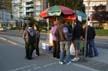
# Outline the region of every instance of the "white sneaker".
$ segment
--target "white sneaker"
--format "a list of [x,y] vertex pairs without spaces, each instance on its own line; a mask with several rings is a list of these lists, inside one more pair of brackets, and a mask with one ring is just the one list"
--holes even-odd
[[59,60],[59,64],[64,64],[64,62],[60,61]]
[[78,61],[81,59],[78,57],[76,57],[72,59],[73,62]]
[[67,64],[66,62],[67,65],[71,64],[71,62],[70,60]]

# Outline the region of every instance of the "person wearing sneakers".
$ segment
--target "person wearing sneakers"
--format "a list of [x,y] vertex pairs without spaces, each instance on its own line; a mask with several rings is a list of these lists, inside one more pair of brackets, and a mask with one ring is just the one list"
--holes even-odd
[[58,26],[56,31],[55,34],[58,40],[59,40],[60,46],[60,59],[59,64],[64,64],[64,61],[65,57],[64,56],[66,50],[66,61],[65,59],[66,63],[66,64],[70,64],[71,63],[70,58],[70,43],[68,39],[68,32],[69,32],[68,28],[65,23],[64,18],[63,20],[59,20],[59,26]]
[[73,34],[73,38],[72,39],[74,43],[75,49],[75,57],[71,60],[74,61],[79,61],[80,59],[80,55],[79,57],[80,51],[80,40],[83,34],[83,28],[81,26],[79,21],[77,19],[75,23],[74,22]]

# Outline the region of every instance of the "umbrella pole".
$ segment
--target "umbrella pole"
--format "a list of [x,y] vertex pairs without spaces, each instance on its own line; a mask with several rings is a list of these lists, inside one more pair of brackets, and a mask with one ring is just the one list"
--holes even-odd
[[47,20],[47,32],[49,32],[49,17]]
[[49,41],[49,18],[47,18],[47,40],[45,41]]

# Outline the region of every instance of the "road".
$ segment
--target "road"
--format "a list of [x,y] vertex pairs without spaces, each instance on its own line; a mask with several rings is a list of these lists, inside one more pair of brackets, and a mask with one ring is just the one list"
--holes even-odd
[[35,56],[33,60],[29,60],[31,61],[25,59],[24,57],[25,55],[23,45],[22,47],[17,45],[12,44],[8,42],[0,40],[0,70],[3,71],[68,71],[66,70],[70,71],[72,70],[76,71],[80,71],[80,69],[84,71],[92,71],[83,67],[78,66],[75,64],[70,64],[69,66],[67,65],[62,65],[58,64],[58,60],[52,58],[52,56],[50,54],[44,53],[41,52],[41,56],[37,57],[39,56]]
[[[4,35],[0,34],[0,37],[3,37],[1,38],[0,39],[0,71],[108,71],[108,54],[107,56],[108,52],[107,53],[108,49],[108,43],[107,45],[108,40],[102,39],[96,39],[96,46],[100,48],[98,48],[100,54],[99,55],[98,57],[91,58],[87,58],[87,61],[78,62],[74,63],[72,63],[69,65],[63,64],[65,65],[60,65],[58,62],[59,60],[53,58],[51,53],[48,53],[42,50],[41,49],[41,54],[42,55],[38,56],[33,55],[33,60],[26,60],[24,57],[25,55],[24,42],[22,38],[17,36],[8,35]],[[41,47],[41,43],[44,41],[41,41],[45,38],[43,37],[42,36],[40,43],[40,49]]]

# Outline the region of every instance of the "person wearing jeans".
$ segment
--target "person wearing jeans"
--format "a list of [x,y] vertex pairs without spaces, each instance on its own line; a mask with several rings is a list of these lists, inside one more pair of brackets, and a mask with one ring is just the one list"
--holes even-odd
[[68,38],[68,32],[69,32],[68,28],[65,23],[64,20],[59,20],[59,27],[58,25],[57,29],[55,33],[55,37],[56,36],[60,44],[60,59],[59,63],[62,64],[64,64],[64,61],[65,57],[64,56],[66,50],[66,64],[70,64],[71,63],[70,58],[70,41],[68,40],[69,36]]
[[[64,48],[66,51],[66,62],[67,64],[70,60],[70,42],[68,41],[60,41],[60,61],[63,62],[64,62]],[[65,45],[65,46],[64,47],[64,45]]]
[[96,36],[95,30],[92,26],[92,24],[89,24],[87,27],[87,38],[86,51],[86,57],[94,57],[99,55],[99,53],[95,45],[95,41],[93,40],[95,40],[95,36]]

